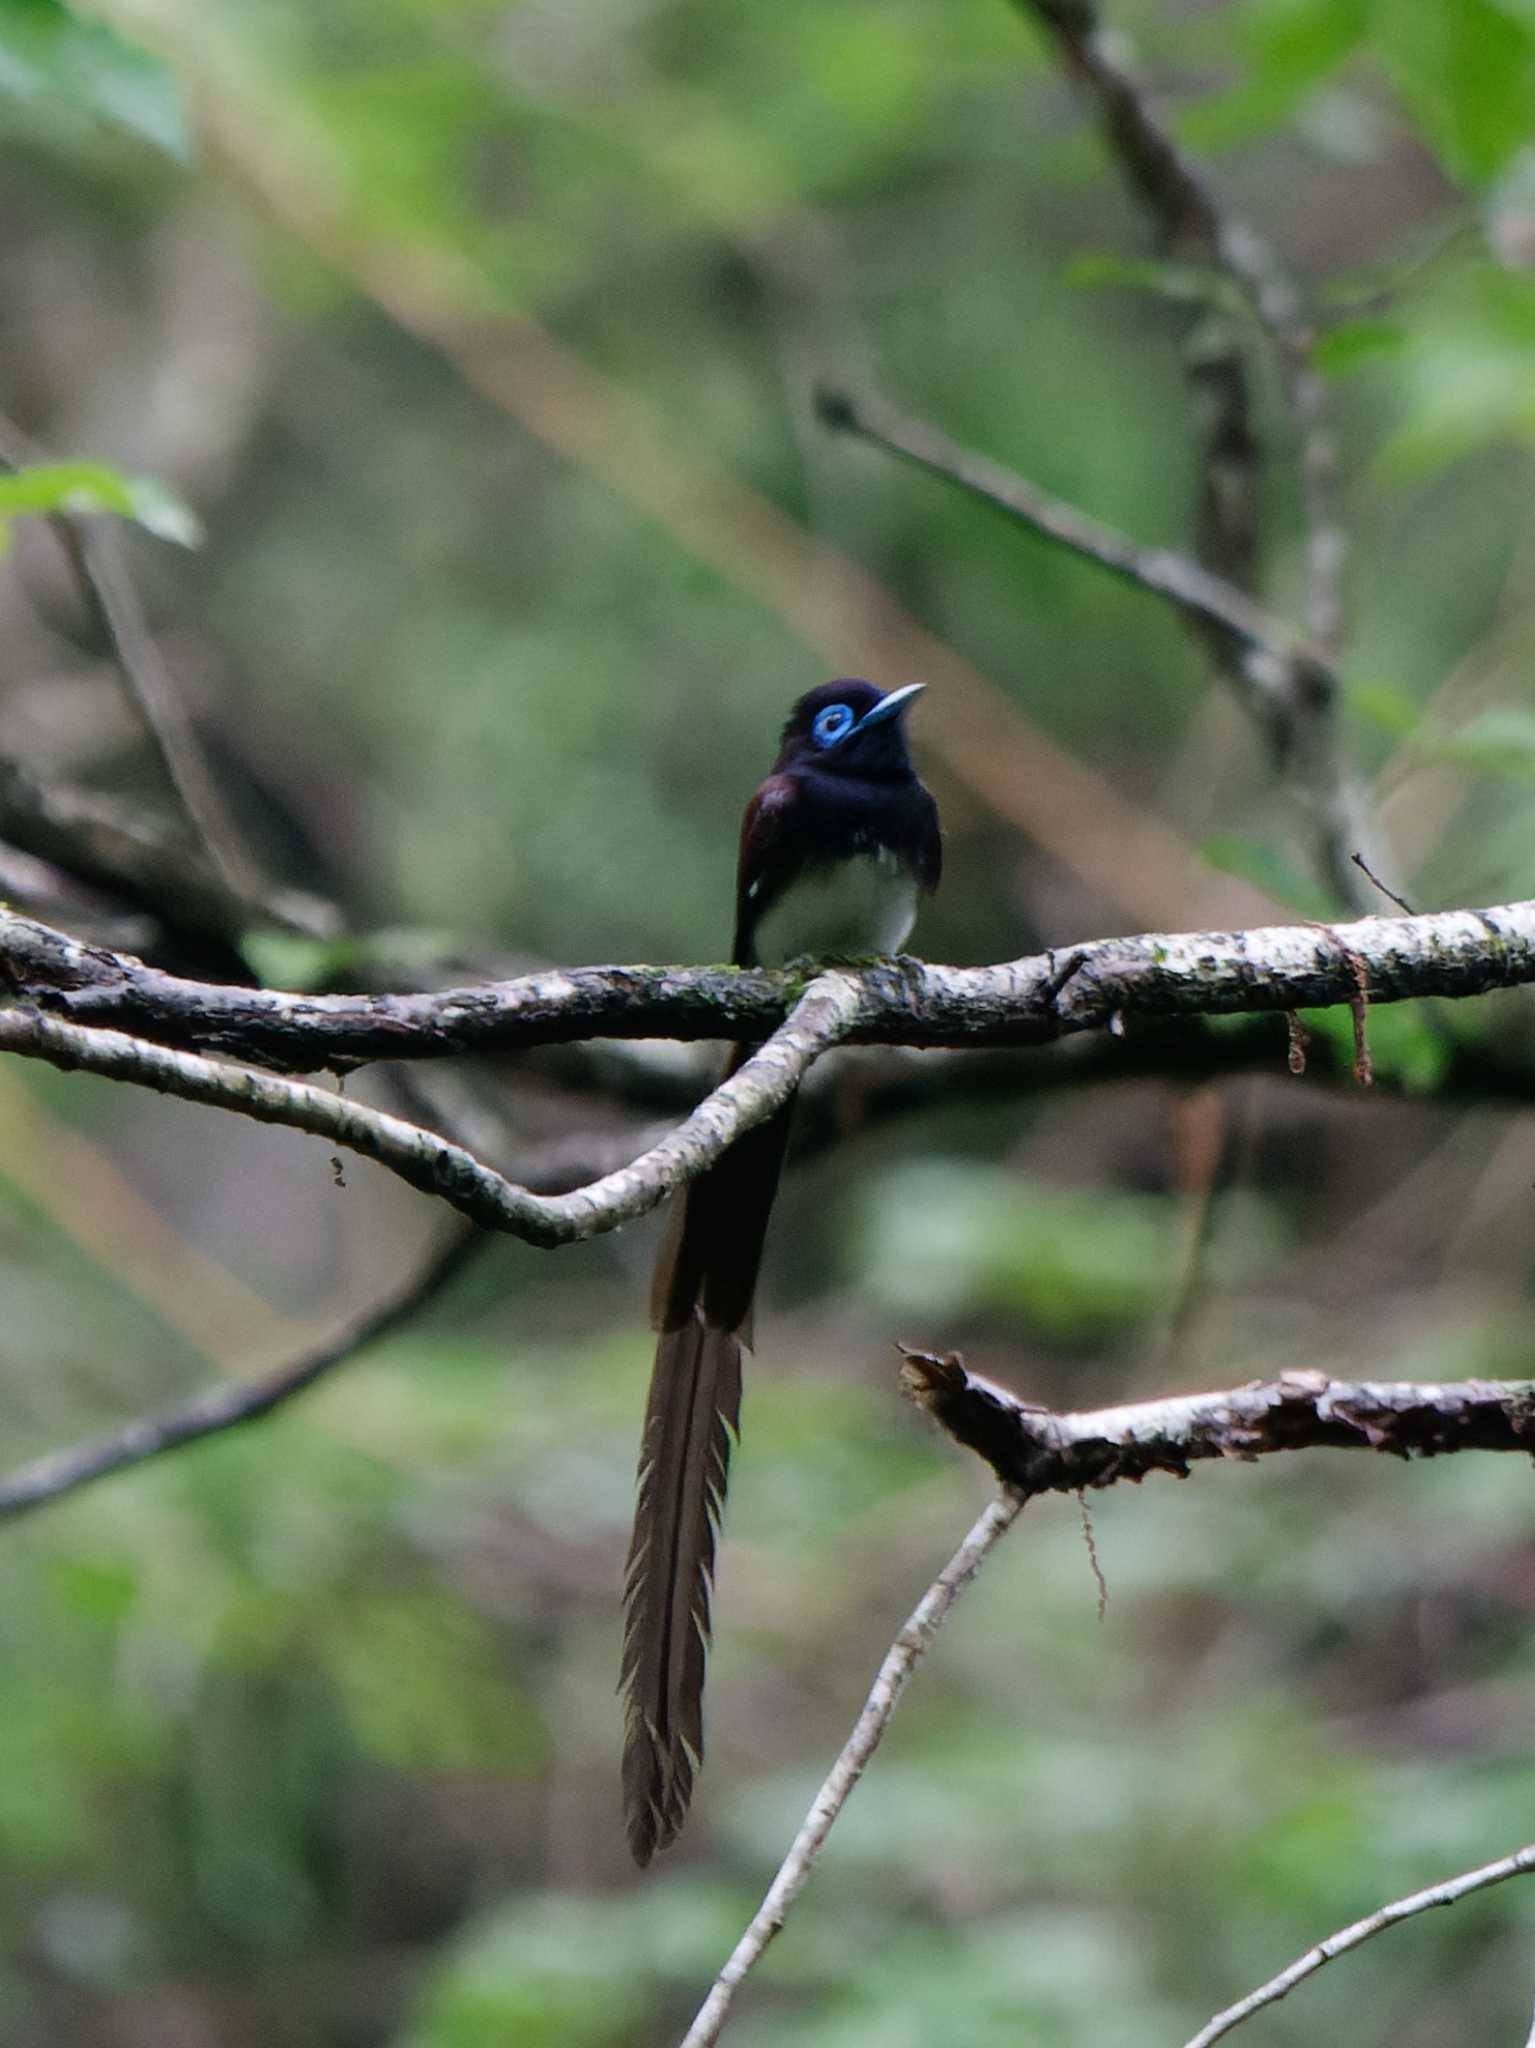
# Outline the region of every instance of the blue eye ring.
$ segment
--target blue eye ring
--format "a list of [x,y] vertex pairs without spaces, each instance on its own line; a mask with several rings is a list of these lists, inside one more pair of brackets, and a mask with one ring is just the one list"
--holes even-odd
[[828,749],[844,739],[855,723],[854,715],[849,705],[838,703],[824,708],[816,717],[811,728],[811,738],[815,745],[823,749]]

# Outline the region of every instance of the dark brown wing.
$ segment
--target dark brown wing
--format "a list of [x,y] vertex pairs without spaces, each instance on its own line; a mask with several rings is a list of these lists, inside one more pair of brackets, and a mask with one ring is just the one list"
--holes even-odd
[[942,870],[942,839],[937,804],[925,786],[919,783],[917,789],[921,807],[917,828],[914,866],[919,885],[924,893],[931,894],[939,887]]
[[732,957],[736,966],[757,965],[753,937],[756,924],[794,879],[803,864],[797,850],[802,834],[803,791],[792,776],[776,773],[760,785],[743,816],[738,859],[735,934]]

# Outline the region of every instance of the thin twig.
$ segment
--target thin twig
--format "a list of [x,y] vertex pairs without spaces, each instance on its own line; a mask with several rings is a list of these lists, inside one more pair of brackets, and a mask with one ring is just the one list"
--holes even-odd
[[317,938],[334,938],[341,930],[341,915],[336,905],[311,893],[272,885],[231,886],[209,856],[145,815],[142,807],[96,791],[52,780],[44,782],[14,761],[0,760],[0,837],[78,880],[127,900],[178,933],[231,941],[252,926],[274,926]]
[[[1270,734],[1281,742],[1285,767],[1314,810],[1318,870],[1343,903],[1360,909],[1363,895],[1347,854],[1360,840],[1356,796],[1339,754],[1334,690],[1312,686],[1336,659],[1343,625],[1341,577],[1346,545],[1335,507],[1336,450],[1326,417],[1326,389],[1311,360],[1316,330],[1300,291],[1271,245],[1223,205],[1165,126],[1104,28],[1094,0],[1014,0],[1044,29],[1066,69],[1098,112],[1106,146],[1171,258],[1214,265],[1237,283],[1273,348],[1297,439],[1305,540],[1307,627],[1324,669],[1292,673],[1290,717]],[[1230,320],[1206,314],[1192,325],[1184,360],[1201,444],[1198,554],[1205,566],[1250,591],[1256,583],[1258,487],[1261,458],[1242,338]],[[1212,660],[1229,673],[1234,649],[1229,637],[1205,634]]]
[[327,1089],[165,1048],[114,1031],[82,1027],[18,1007],[0,1011],[0,1049],[38,1058],[64,1071],[85,1071],[316,1135],[385,1166],[419,1191],[439,1197],[478,1224],[548,1249],[609,1231],[654,1209],[673,1189],[714,1162],[736,1138],[784,1105],[814,1060],[841,1037],[857,1009],[858,989],[843,975],[828,973],[816,978],[781,1028],[679,1125],[633,1162],[567,1194],[544,1197],[518,1186],[445,1137]]
[[90,1442],[41,1456],[0,1477],[0,1519],[9,1519],[108,1476],[190,1443],[263,1417],[307,1389],[363,1349],[401,1327],[444,1290],[489,1238],[471,1226],[457,1224],[422,1266],[400,1289],[356,1316],[319,1347],[247,1381],[208,1390],[151,1415],[140,1417]]
[[697,440],[657,417],[637,393],[610,381],[507,300],[494,280],[446,240],[397,228],[351,188],[332,137],[281,97],[257,86],[227,23],[201,0],[77,0],[77,6],[165,56],[197,102],[200,135],[280,224],[350,281],[418,344],[435,353],[482,399],[660,524],[675,542],[769,608],[828,661],[866,673],[921,676],[942,694],[946,714],[928,738],[959,783],[1137,921],[1163,922],[1181,915],[1252,922],[1263,914],[1254,885],[1214,873],[1180,835],[1049,738],[1010,694],[900,605],[876,575],[787,515],[773,500],[701,461]]
[[1326,657],[1280,619],[1262,609],[1244,590],[1178,550],[1144,545],[1060,498],[1054,497],[1002,465],[950,439],[930,423],[911,417],[879,397],[822,387],[817,400],[820,417],[832,429],[853,433],[968,491],[1044,537],[1083,556],[1230,637],[1241,650],[1234,674],[1252,711],[1265,726],[1290,718],[1297,689],[1334,690],[1338,681]]
[[1356,850],[1349,856],[1353,862],[1380,893],[1384,895],[1409,917],[1416,914],[1406,900],[1380,878],[1361,853]]
[[1107,144],[1136,196],[1158,226],[1171,251],[1187,260],[1213,259],[1242,289],[1275,350],[1301,448],[1301,475],[1306,528],[1308,630],[1321,648],[1335,654],[1342,621],[1340,578],[1345,545],[1333,505],[1337,455],[1326,419],[1326,390],[1311,361],[1316,329],[1298,287],[1271,244],[1221,202],[1153,110],[1147,96],[1104,31],[1094,0],[1016,0],[1049,33],[1066,67],[1098,107]]
[[1022,1509],[1021,1498],[1004,1490],[982,1513],[956,1553],[911,1614],[885,1658],[853,1730],[816,1797],[762,1903],[720,1973],[683,2040],[680,2048],[710,2048],[719,2036],[739,1987],[782,1926],[808,1879],[833,1825],[879,1744],[918,1663],[956,1602]]
[[1490,1864],[1447,1880],[1389,1904],[1322,1941],[1265,1984],[1215,2017],[1186,2043],[1186,2048],[1209,2048],[1252,2014],[1273,2004],[1336,1957],[1354,1949],[1380,1932],[1433,1908],[1450,1905],[1474,1893],[1519,1875],[1535,1872],[1535,1844]]
[[[118,537],[68,513],[53,513],[47,520],[65,555],[95,629],[111,652],[125,689],[196,840],[222,882],[232,893],[249,896],[258,885],[248,854],[219,793],[200,742],[147,621],[135,587],[123,568]],[[0,468],[13,471],[46,459],[13,422],[0,413]]]

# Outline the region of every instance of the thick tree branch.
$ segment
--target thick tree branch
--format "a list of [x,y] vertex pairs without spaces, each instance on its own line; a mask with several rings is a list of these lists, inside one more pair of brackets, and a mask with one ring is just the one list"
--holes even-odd
[[1194,1462],[1217,1459],[1253,1460],[1265,1454],[1315,1447],[1375,1450],[1406,1458],[1475,1450],[1535,1453],[1535,1381],[1443,1383],[1341,1382],[1307,1369],[1237,1389],[1170,1398],[1081,1413],[1054,1413],[1026,1406],[1016,1396],[969,1372],[957,1354],[937,1355],[903,1346],[902,1380],[909,1393],[955,1440],[984,1459],[1004,1483],[1027,1497],[1046,1491],[1075,1492],[1161,1471],[1183,1478]]
[[1210,2048],[1255,2012],[1273,2004],[1336,1957],[1356,1948],[1383,1930],[1437,1907],[1446,1906],[1518,1875],[1535,1872],[1535,1844],[1496,1861],[1393,1902],[1323,1940],[1264,1985],[1218,2015],[1187,2043],[1185,2048]]
[[[1135,1019],[1170,1020],[1352,1004],[1477,995],[1535,981],[1535,900],[1506,905],[1335,925],[1293,924],[1233,932],[1153,934],[1093,941],[989,967],[944,967],[905,958],[839,971],[839,1042],[969,1047],[1036,1045],[1106,1027],[1123,1036]],[[78,1025],[126,1030],[139,1039],[223,1054],[291,1073],[344,1068],[368,1061],[519,1049],[595,1037],[710,1039],[762,1037],[782,1024],[803,982],[792,973],[727,968],[599,967],[561,970],[425,995],[312,996],[207,984],[167,974],[0,909],[0,973],[18,998]],[[32,1026],[11,1022],[9,1044],[16,1050],[41,1050]],[[127,1057],[120,1078],[144,1079]],[[88,1042],[89,1034],[56,1040],[60,1048]]]
[[818,976],[767,1042],[688,1117],[638,1159],[569,1194],[543,1197],[513,1183],[445,1137],[321,1087],[229,1065],[106,1030],[72,1024],[22,1007],[0,1011],[0,1049],[39,1058],[64,1071],[80,1070],[317,1135],[381,1164],[421,1192],[440,1197],[484,1228],[508,1233],[547,1249],[609,1231],[654,1209],[674,1188],[712,1164],[737,1137],[773,1113],[789,1098],[816,1057],[843,1036],[858,1007],[858,989],[843,975]]
[[737,1990],[782,1925],[809,1878],[824,1843],[885,1732],[917,1664],[957,1601],[1021,1511],[1023,1499],[1004,1490],[982,1513],[951,1560],[912,1613],[887,1654],[853,1730],[816,1797],[758,1911],[728,1959],[683,2040],[680,2048],[711,2048],[723,2028]]

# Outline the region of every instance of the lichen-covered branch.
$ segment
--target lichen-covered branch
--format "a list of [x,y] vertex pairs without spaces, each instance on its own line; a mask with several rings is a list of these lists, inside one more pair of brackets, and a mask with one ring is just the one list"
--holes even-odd
[[384,1166],[421,1192],[439,1197],[484,1228],[508,1233],[548,1249],[615,1229],[656,1207],[673,1189],[714,1162],[735,1139],[784,1105],[815,1058],[841,1037],[857,1009],[858,989],[841,974],[818,976],[766,1043],[686,1118],[639,1158],[566,1195],[540,1196],[518,1186],[445,1137],[316,1085],[227,1064],[110,1030],[74,1024],[23,1006],[0,1011],[0,1050],[40,1059],[64,1071],[84,1071],[315,1135]]
[[1334,1381],[1318,1371],[1302,1370],[1237,1389],[1175,1397],[1080,1413],[1056,1413],[1029,1407],[1012,1394],[968,1371],[958,1354],[937,1355],[904,1346],[903,1383],[911,1395],[955,1440],[984,1459],[1004,1483],[1027,1496],[1049,1491],[1075,1492],[1161,1472],[1184,1477],[1195,1462],[1216,1459],[1250,1460],[1276,1452],[1318,1447],[1373,1450],[1407,1458],[1470,1450],[1535,1453],[1535,1381],[1423,1383]]
[[[1159,1021],[1436,997],[1467,997],[1535,981],[1535,900],[1498,906],[1330,925],[1303,923],[1229,932],[1154,934],[1096,940],[988,967],[946,967],[906,958],[839,970],[840,1042],[974,1048],[1033,1045],[1104,1029],[1129,1037],[1139,1019]],[[107,1027],[159,1045],[225,1055],[291,1074],[345,1068],[365,1062],[516,1049],[597,1038],[761,1039],[783,1023],[804,983],[792,972],[706,967],[586,967],[425,994],[313,996],[217,985],[176,977],[0,908],[0,979],[26,1008],[98,1033]],[[21,1050],[31,1027],[12,1023],[9,1043]]]

